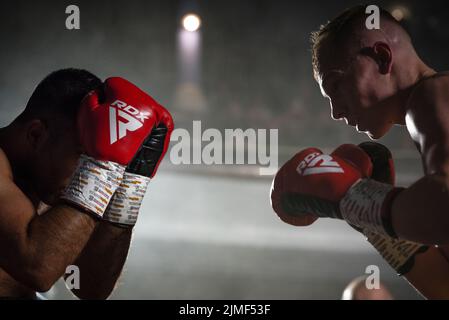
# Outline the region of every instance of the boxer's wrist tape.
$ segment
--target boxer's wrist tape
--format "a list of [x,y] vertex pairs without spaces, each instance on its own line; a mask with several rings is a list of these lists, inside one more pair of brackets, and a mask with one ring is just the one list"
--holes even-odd
[[102,217],[115,191],[121,183],[125,167],[116,163],[108,161],[100,161],[85,155],[81,155],[78,165],[73,175],[69,184],[63,192],[61,198],[82,208],[98,216]]
[[395,197],[402,189],[394,187],[388,184],[381,183],[371,179],[361,179],[353,185],[340,202],[340,211],[343,218],[349,223],[363,229],[367,229],[374,232],[388,235],[392,237],[396,237],[393,229],[391,225],[391,219],[390,214],[392,201]]
[[135,225],[145,193],[150,182],[150,178],[143,176],[125,172],[122,182],[115,192],[103,217],[104,220],[123,226],[131,227]]
[[407,274],[414,266],[415,257],[417,254],[425,252],[429,248],[428,246],[404,240],[396,239],[364,229],[363,232],[367,239],[393,269],[395,269],[400,276]]

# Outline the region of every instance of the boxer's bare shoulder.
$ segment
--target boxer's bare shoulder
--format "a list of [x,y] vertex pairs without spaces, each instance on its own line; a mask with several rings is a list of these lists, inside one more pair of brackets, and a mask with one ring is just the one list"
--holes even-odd
[[413,91],[408,102],[406,121],[407,127],[412,138],[416,143],[423,157],[424,164],[427,174],[439,172],[449,173],[449,73],[438,73],[420,82]]
[[[13,181],[13,176],[9,160],[3,150],[0,147],[0,199],[6,199],[12,201],[3,201],[0,205],[0,239],[4,239],[8,238],[8,234],[7,230],[12,226],[10,218],[14,219],[14,212],[10,209],[14,208],[19,209],[22,207],[14,203],[14,199],[21,199],[21,193],[15,185]],[[0,297],[19,297],[33,299],[35,298],[35,292],[17,282],[3,269],[3,263],[0,263]],[[23,204],[26,208],[30,209],[29,205],[26,200]],[[0,244],[0,249],[4,249],[5,246]],[[0,262],[3,262],[3,257],[0,256]],[[17,197],[11,196],[15,194]],[[24,196],[23,199],[28,200]],[[5,241],[2,241],[4,245]]]

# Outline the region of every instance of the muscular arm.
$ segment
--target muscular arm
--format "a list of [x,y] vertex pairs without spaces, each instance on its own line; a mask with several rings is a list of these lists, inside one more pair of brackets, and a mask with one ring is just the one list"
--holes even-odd
[[447,177],[441,174],[427,175],[421,179],[399,195],[393,204],[392,213],[392,219],[393,227],[399,237],[405,239],[421,243],[445,245],[449,244],[449,198]]
[[445,245],[449,244],[449,77],[441,76],[426,80],[416,90],[411,98],[407,116],[407,126],[412,137],[417,144],[421,152],[426,175],[400,194],[394,201],[392,209],[392,222],[394,230],[400,238],[421,243]]
[[360,229],[354,228],[363,234],[389,265],[399,273],[422,295],[427,299],[449,299],[449,262],[436,246],[425,246],[405,240],[393,239],[387,236],[374,233],[366,230],[362,231]]
[[426,252],[416,255],[414,265],[410,272],[405,275],[404,276],[409,283],[427,299],[445,300],[449,299],[449,264],[445,257],[443,256],[438,248],[431,246]]
[[132,228],[123,228],[117,227],[107,222],[100,222],[97,226],[93,234],[81,254],[75,262],[74,265],[78,266],[80,270],[80,285],[79,289],[73,289],[72,292],[78,297],[82,299],[106,299],[112,292],[126,260],[132,234]]
[[52,208],[44,215],[38,216],[32,203],[13,182],[12,175],[5,156],[0,151],[0,267],[18,281],[32,289],[41,292],[48,291],[53,284],[64,274],[66,267],[74,262],[86,244],[94,229],[96,224],[94,219],[70,206],[62,204]]

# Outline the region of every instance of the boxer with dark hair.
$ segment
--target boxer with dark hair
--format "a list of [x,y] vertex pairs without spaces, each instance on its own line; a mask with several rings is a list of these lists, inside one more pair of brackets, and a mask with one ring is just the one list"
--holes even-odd
[[156,173],[159,164],[165,155],[173,128],[173,122],[169,112],[149,96],[131,83],[121,78],[109,78],[103,82],[88,71],[75,69],[63,69],[50,74],[36,88],[23,112],[8,126],[0,130],[0,297],[19,298],[36,298],[36,292],[46,292],[63,275],[69,265],[76,265],[80,271],[80,287],[72,290],[79,298],[98,299],[107,298],[113,290],[127,256],[133,227],[136,222],[142,200],[150,180]]
[[284,166],[275,177],[271,197],[273,207],[282,220],[288,223],[301,226],[309,225],[321,216],[342,219],[364,234],[384,258],[399,274],[403,275],[427,298],[449,298],[449,155],[449,73],[438,73],[423,62],[418,55],[406,30],[386,10],[380,9],[380,29],[367,29],[366,24],[366,6],[357,6],[347,10],[312,34],[312,59],[315,78],[324,96],[330,101],[332,118],[345,121],[373,139],[380,139],[395,125],[406,126],[422,157],[425,175],[408,188],[401,188],[394,185],[393,164],[389,151],[379,144],[357,146],[344,144],[328,156],[316,148],[306,149],[299,153]]

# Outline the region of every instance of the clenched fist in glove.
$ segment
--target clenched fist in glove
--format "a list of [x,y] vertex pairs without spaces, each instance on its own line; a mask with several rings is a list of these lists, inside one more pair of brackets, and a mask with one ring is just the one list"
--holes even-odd
[[282,220],[290,224],[301,226],[309,225],[320,217],[343,219],[354,226],[382,234],[394,235],[390,221],[390,210],[393,199],[403,189],[394,187],[390,184],[380,182],[370,179],[373,169],[373,165],[369,154],[359,147],[354,145],[347,144],[341,146],[329,155],[323,154],[319,149],[311,148],[299,152],[280,169],[274,179],[271,192],[271,202],[274,210]]
[[161,107],[147,94],[125,79],[114,77],[106,80],[102,87],[89,93],[82,101],[78,115],[78,131],[81,144],[85,152],[80,158],[77,168],[74,173],[69,184],[61,196],[62,199],[86,211],[96,215],[102,217],[113,195],[121,184],[126,167],[133,159],[145,140],[157,124],[161,122],[162,116]]

